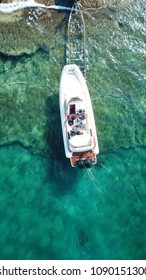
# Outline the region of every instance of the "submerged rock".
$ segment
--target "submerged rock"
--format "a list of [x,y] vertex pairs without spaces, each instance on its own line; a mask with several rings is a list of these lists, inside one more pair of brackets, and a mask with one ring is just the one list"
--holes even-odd
[[[0,23],[1,27],[0,32],[0,97],[0,146],[14,142],[19,142],[33,152],[46,156],[53,156],[58,157],[64,154],[63,148],[59,109],[59,95],[58,97],[60,75],[65,62],[65,49],[67,37],[67,26],[69,13],[60,11],[37,9],[32,8],[28,10],[20,11],[7,15],[3,13],[0,17]],[[89,54],[89,64],[90,70],[87,75],[88,86],[93,104],[97,129],[97,133],[99,138],[100,152],[103,152],[120,148],[136,147],[141,145],[146,147],[146,139],[145,92],[143,79],[145,68],[143,56],[144,45],[143,43],[144,37],[142,29],[134,31],[131,27],[134,23],[135,15],[125,19],[125,15],[120,14],[120,23],[124,17],[125,23],[121,28],[115,19],[104,14],[102,9],[97,9],[89,10],[84,8],[84,15],[86,26],[86,44]],[[87,6],[91,3],[95,5],[95,1],[85,1]],[[142,25],[135,25],[137,29]],[[137,43],[137,35],[139,40]]]
[[[54,33],[57,31],[62,32],[62,29],[67,29],[67,23],[69,14],[68,10],[61,11],[57,11],[53,8],[56,6],[72,7],[73,1],[67,0],[50,0],[31,1],[29,7],[29,1],[18,1],[18,11],[17,8],[17,4],[6,0],[1,2],[1,4],[11,3],[14,7],[14,13],[12,7],[6,6],[4,10],[0,7],[0,52],[5,54],[12,55],[20,55],[24,53],[28,54],[33,53],[40,47],[44,47],[46,51],[46,49],[51,49],[51,43],[54,38]],[[113,4],[118,5],[120,1],[110,0],[99,0],[95,1],[91,0],[83,0],[81,1],[83,12],[86,14],[87,9],[92,9],[95,13],[98,8],[109,6]],[[37,7],[30,7],[33,3],[39,6]],[[23,8],[23,2],[25,8],[21,10],[21,4]],[[106,16],[108,16],[108,12],[106,12]]]
[[53,152],[53,144],[58,141],[57,137],[60,125],[58,98],[58,83],[59,79],[58,72],[58,65],[54,63],[52,56],[48,53],[38,52],[34,55],[21,57],[16,59],[12,58],[7,60],[3,56],[1,62],[1,67],[3,74],[0,75],[0,81],[1,85],[0,90],[0,125],[1,129],[0,134],[0,144],[2,145],[14,142],[18,142],[25,146],[30,148],[33,153],[37,153],[45,155],[51,148]]

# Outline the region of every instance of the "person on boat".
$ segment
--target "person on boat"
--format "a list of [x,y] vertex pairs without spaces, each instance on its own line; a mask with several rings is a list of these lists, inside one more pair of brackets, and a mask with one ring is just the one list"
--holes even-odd
[[83,122],[80,122],[78,126],[82,128],[86,126],[85,125]]
[[68,114],[66,115],[68,122],[68,123],[70,126],[73,125],[74,121],[74,119]]
[[83,135],[83,132],[79,131],[77,131],[76,134],[79,135]]
[[76,119],[76,115],[75,114],[71,114],[70,116],[73,121]]
[[72,115],[67,114],[66,116],[67,116],[68,123],[72,124],[71,123],[73,124],[74,120],[76,119],[76,115],[74,114],[70,114]]
[[71,119],[69,114],[66,114],[67,120]]
[[72,119],[68,119],[68,123],[71,127],[73,124],[73,120]]
[[83,114],[79,116],[80,121],[81,120],[84,120],[85,119],[85,115]]

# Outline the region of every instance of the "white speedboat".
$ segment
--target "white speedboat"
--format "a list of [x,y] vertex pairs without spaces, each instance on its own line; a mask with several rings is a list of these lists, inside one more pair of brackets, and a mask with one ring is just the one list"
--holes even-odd
[[63,137],[65,153],[66,157],[70,159],[72,167],[76,167],[76,163],[81,168],[85,167],[83,166],[89,167],[93,164],[96,164],[96,156],[99,152],[98,140],[97,139],[95,123],[91,101],[85,79],[78,66],[74,64],[64,66],[62,72],[60,82],[60,91],[59,95],[61,120]]

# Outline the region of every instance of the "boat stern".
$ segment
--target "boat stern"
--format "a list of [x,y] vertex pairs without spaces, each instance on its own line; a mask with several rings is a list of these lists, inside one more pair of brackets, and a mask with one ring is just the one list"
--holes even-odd
[[89,168],[93,165],[97,163],[96,154],[95,155],[92,151],[88,151],[84,153],[73,153],[71,158],[70,159],[71,165],[72,167],[76,167],[78,165],[79,168],[81,169],[85,167]]

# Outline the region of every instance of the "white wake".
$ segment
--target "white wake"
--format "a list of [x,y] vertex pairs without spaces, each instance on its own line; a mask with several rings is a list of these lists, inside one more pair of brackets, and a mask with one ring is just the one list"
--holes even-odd
[[71,9],[69,7],[53,5],[47,6],[46,5],[37,3],[33,0],[24,0],[20,1],[14,1],[13,3],[1,4],[0,5],[0,12],[3,13],[10,13],[20,10],[28,8],[33,8],[31,7],[38,8],[50,9],[59,10],[68,10],[70,11]]

